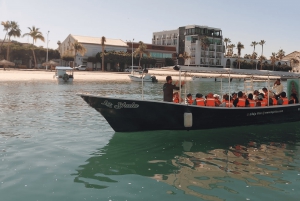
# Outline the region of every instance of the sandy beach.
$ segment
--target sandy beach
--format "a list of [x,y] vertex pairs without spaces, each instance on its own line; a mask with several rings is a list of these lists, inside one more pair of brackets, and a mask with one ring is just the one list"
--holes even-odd
[[[46,71],[45,69],[40,70],[34,69],[15,69],[11,68],[4,71],[2,68],[0,71],[0,81],[19,81],[42,80],[53,80],[54,82],[54,77],[55,71],[49,71],[51,70]],[[129,72],[113,72],[91,71],[74,71],[74,81],[77,80],[111,80],[130,81],[129,76],[128,78]],[[171,70],[165,69],[153,69],[149,70],[149,74],[155,75],[159,82],[165,81],[166,76],[171,75],[174,80],[179,80],[179,75],[178,71]],[[203,74],[197,74],[203,77],[217,77],[220,75],[218,74],[201,73]],[[198,75],[195,73],[193,74],[189,73],[186,76],[186,80],[190,80],[193,75]],[[241,75],[231,75],[232,78],[236,77],[242,78],[247,76]],[[270,77],[270,79],[274,79],[278,77]],[[267,77],[264,78],[267,79]]]

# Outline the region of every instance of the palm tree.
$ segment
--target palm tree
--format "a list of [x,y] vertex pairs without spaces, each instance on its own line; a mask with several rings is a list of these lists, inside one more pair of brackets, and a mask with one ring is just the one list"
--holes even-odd
[[285,51],[282,50],[284,49],[280,49],[277,54],[278,59],[281,60],[282,60],[282,59],[285,55]]
[[192,57],[186,52],[184,52],[184,53],[179,55],[179,57],[184,59],[184,62]]
[[261,55],[263,55],[263,47],[266,42],[265,40],[261,40],[259,43],[259,45],[263,46],[262,47],[262,51]]
[[106,39],[103,35],[101,38],[102,55],[102,71],[104,71],[104,52]]
[[[295,57],[294,55],[294,57],[290,59],[291,67],[295,68],[296,66],[297,68],[300,62],[299,59],[300,57],[296,55]],[[297,72],[299,70],[298,68]]]
[[32,50],[35,64],[35,68],[37,67],[36,64],[36,59],[34,49],[34,43],[38,40],[40,40],[44,42],[45,40],[43,34],[42,36],[42,32],[39,31],[39,28],[37,28],[34,26],[31,27],[33,28],[29,27],[27,28],[31,31],[29,33],[25,33],[23,36],[23,37],[28,36],[32,37],[33,41],[32,45],[33,43]]
[[240,59],[241,53],[241,49],[244,49],[244,45],[240,42],[238,42],[237,46],[238,52],[238,56],[239,66],[239,70],[240,68]]
[[227,49],[227,44],[232,42],[231,41],[229,38],[224,38],[225,48],[225,53]]
[[255,48],[257,44],[258,46],[258,42],[254,41],[252,43],[251,41],[251,46],[255,47],[254,48],[253,52],[255,52]]
[[235,46],[234,44],[230,44],[229,46],[228,44],[228,51],[227,55],[232,57],[233,53],[233,48],[234,50]]
[[140,65],[141,59],[143,56],[143,54],[147,54],[148,58],[150,55],[150,54],[147,50],[146,52],[147,47],[148,46],[141,41],[139,41],[139,46],[134,52],[134,56],[139,56],[139,69],[141,65],[141,63]]
[[205,36],[204,37],[200,39],[201,43],[201,46],[204,50],[204,65],[206,62],[206,55],[207,57],[206,53],[206,49],[210,46],[210,42],[208,38]]
[[11,25],[10,21],[4,21],[6,22],[2,21],[1,24],[2,26],[3,24],[4,29],[2,30],[6,32],[5,35],[5,36],[1,44],[0,48],[0,52],[1,54],[2,47],[7,36],[10,28],[11,26]]
[[258,59],[260,62],[261,67],[260,70],[262,70],[263,61],[266,60],[266,56],[265,58],[262,54]]
[[273,70],[274,72],[275,64],[276,62],[278,57],[277,57],[275,52],[272,52],[272,55],[270,57],[271,63],[273,66]]
[[21,31],[18,24],[16,23],[18,22],[12,21],[11,20],[10,25],[9,31],[7,35],[8,35],[8,39],[7,52],[7,59],[9,62],[10,58],[9,60],[9,55],[10,49],[9,51],[10,44],[10,40],[12,36],[15,37],[20,37],[21,35]]
[[257,53],[255,52],[253,52],[251,56],[252,59],[256,59],[257,57]]
[[85,47],[80,43],[76,40],[73,44],[72,42],[72,46],[74,50],[74,66],[75,64],[77,55],[77,51],[78,52],[83,56],[86,52],[87,51]]

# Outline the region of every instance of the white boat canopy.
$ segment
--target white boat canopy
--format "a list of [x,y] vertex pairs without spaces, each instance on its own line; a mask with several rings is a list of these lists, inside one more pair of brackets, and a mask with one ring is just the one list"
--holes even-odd
[[60,66],[56,66],[56,70],[73,70],[73,68],[69,67]]
[[233,74],[240,75],[259,76],[279,76],[282,78],[286,77],[287,78],[299,78],[300,76],[300,74],[298,73],[289,72],[279,71],[257,70],[242,69],[222,68],[216,68],[202,67],[184,66],[180,66],[180,71],[182,72],[201,73],[220,74]]

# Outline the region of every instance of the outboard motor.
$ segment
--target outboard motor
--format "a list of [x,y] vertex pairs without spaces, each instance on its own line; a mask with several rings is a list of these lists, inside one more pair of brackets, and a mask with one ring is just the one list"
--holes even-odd
[[154,83],[158,82],[158,81],[155,76],[151,76],[152,82]]

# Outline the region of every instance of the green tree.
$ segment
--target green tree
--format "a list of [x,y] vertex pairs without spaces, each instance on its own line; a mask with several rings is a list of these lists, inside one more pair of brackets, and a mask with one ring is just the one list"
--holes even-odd
[[102,71],[104,71],[104,52],[106,39],[103,35],[101,39],[102,54]]
[[282,50],[284,49],[280,49],[277,54],[278,59],[281,60],[282,60],[282,59],[285,55],[285,51]]
[[136,56],[134,57],[139,56],[139,69],[141,66],[141,60],[144,54],[146,54],[149,58],[150,54],[146,49],[147,49],[147,45],[145,44],[141,41],[139,41],[139,46],[134,52],[134,56]]
[[244,49],[244,45],[240,42],[239,41],[237,45],[238,52],[238,56],[239,66],[239,70],[240,68],[240,62],[241,50]]
[[30,27],[27,28],[30,30],[29,33],[25,33],[23,36],[23,37],[28,36],[32,37],[33,41],[32,46],[33,44],[32,49],[32,51],[34,59],[35,64],[35,68],[37,67],[36,62],[36,58],[34,50],[34,43],[38,40],[40,40],[44,42],[45,40],[43,35],[42,32],[39,31],[39,28],[37,28],[34,26]]
[[4,28],[3,31],[7,32],[5,34],[5,36],[1,44],[0,49],[0,54],[2,50],[2,47],[8,34],[9,30],[11,26],[11,25],[10,21],[2,21],[1,24]]
[[225,52],[226,52],[228,44],[232,42],[231,41],[229,38],[224,38],[225,48]]
[[263,46],[262,47],[262,51],[261,55],[263,56],[263,47],[266,42],[265,40],[261,40],[259,43],[259,45]]
[[273,72],[275,68],[275,64],[278,59],[277,60],[277,56],[275,52],[272,52],[272,55],[270,57],[271,63],[273,67]]
[[253,48],[253,52],[255,52],[255,48],[257,44],[258,46],[258,42],[254,41],[252,43],[251,41],[251,46],[253,46],[254,50]]
[[77,54],[78,51],[83,57],[86,52],[87,51],[85,47],[80,43],[76,40],[73,44],[72,42],[72,47],[74,50],[74,65],[75,65]]
[[8,35],[7,53],[7,59],[9,62],[10,58],[9,60],[10,44],[10,40],[12,36],[15,37],[20,37],[21,35],[21,31],[18,24],[16,23],[18,22],[12,21],[10,22],[10,26],[8,30],[9,30],[7,35]]
[[192,57],[186,52],[184,52],[184,53],[179,55],[179,57],[184,59],[184,62]]

